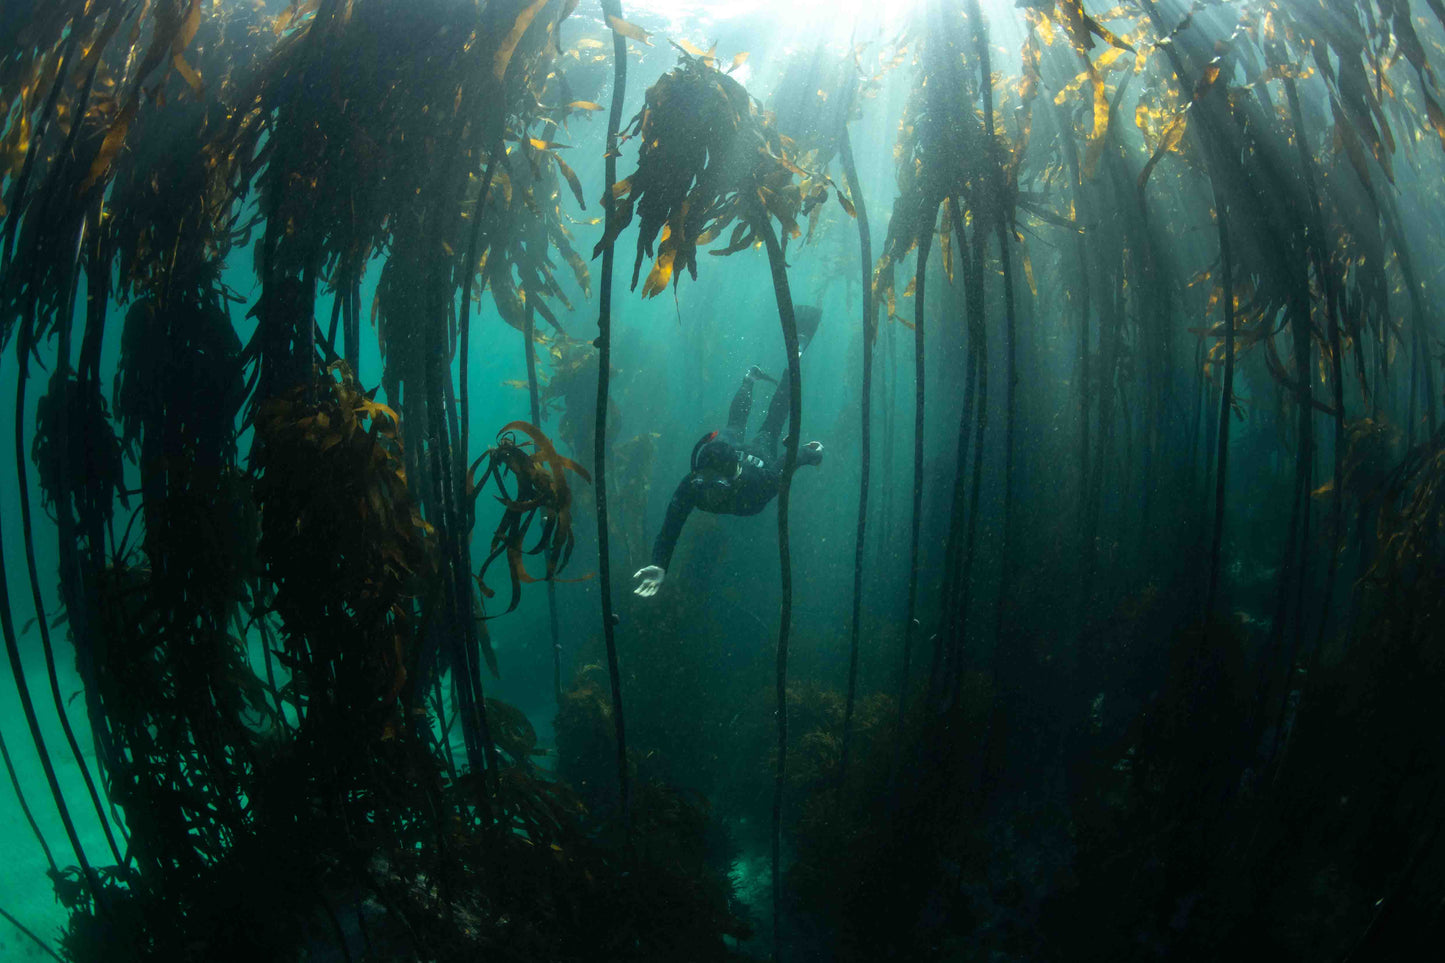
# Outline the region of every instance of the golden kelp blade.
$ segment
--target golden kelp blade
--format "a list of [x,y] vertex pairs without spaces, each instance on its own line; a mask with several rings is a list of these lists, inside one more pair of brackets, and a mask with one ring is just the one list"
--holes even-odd
[[636,40],[645,44],[651,46],[650,38],[651,34],[635,24],[612,15],[606,17],[609,27],[617,33],[630,39]]
[[126,105],[106,133],[88,174],[79,187],[79,193],[84,193],[105,176],[125,142],[130,124],[134,118],[139,104],[138,100],[131,100]]
[[1188,115],[1187,108],[1174,119],[1166,130],[1157,148],[1141,170],[1136,183],[1136,188],[1142,191],[1155,167],[1166,153],[1177,149],[1186,131]]
[[676,254],[676,245],[672,238],[672,227],[670,223],[663,226],[659,239],[656,258],[644,284],[642,295],[644,299],[652,297],[664,290],[672,276],[674,259]]
[[548,0],[534,0],[534,2],[520,12],[496,53],[493,62],[493,75],[499,81],[503,79],[515,49],[538,12],[545,6]]
[[554,153],[549,153],[549,157],[555,162],[559,171],[567,182],[581,209],[586,210],[585,198],[580,180],[574,170],[559,156]]
[[[559,454],[550,438],[537,427],[526,421],[518,420],[506,424],[498,433],[503,434],[512,431],[520,431],[529,436],[537,446],[537,453],[545,462],[553,462],[578,474],[590,483],[590,474],[580,465],[574,461]],[[554,470],[554,474],[560,475],[560,471]]]

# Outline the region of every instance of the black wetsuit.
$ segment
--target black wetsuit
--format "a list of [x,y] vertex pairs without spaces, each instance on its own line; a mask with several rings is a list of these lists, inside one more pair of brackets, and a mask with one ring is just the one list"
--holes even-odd
[[745,377],[731,404],[726,428],[707,443],[710,455],[718,454],[720,445],[731,450],[730,467],[722,472],[707,468],[694,470],[679,483],[670,501],[663,526],[655,541],[652,554],[652,564],[667,570],[677,541],[689,515],[694,508],[715,514],[752,515],[759,513],[778,493],[782,479],[784,459],[777,451],[779,432],[789,413],[789,388],[785,380],[774,393],[760,430],[747,445],[742,440],[752,405],[753,377]]

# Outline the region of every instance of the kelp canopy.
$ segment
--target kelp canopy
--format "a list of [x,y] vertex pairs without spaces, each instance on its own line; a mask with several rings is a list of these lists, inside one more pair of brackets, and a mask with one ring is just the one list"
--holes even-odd
[[[15,696],[0,720],[10,784],[67,919],[57,950],[69,959],[877,959],[1258,957],[1392,959],[1445,934],[1444,752],[1428,713],[1445,681],[1439,643],[1445,557],[1445,345],[1440,326],[1445,200],[1445,7],[1437,0],[1018,0],[922,0],[897,11],[627,10],[566,0],[48,0],[0,7],[0,383],[15,389],[12,478],[0,514],[0,619]],[[790,406],[774,548],[703,529],[650,603],[613,589],[610,564],[636,562],[701,420],[716,365],[764,333],[785,351]],[[836,352],[804,379],[793,305],[824,303]],[[514,679],[545,630],[553,682],[539,697]],[[800,438],[826,440],[829,468],[792,480]],[[491,377],[525,367],[529,416]],[[632,255],[626,291],[613,286],[616,246]],[[532,610],[531,582],[547,582],[548,625]]]

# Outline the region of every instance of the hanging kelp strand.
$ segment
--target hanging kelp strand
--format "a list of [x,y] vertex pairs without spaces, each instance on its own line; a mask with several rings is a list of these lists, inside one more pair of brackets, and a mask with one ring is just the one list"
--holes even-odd
[[604,211],[604,235],[593,255],[602,254],[602,276],[599,287],[598,335],[594,343],[598,350],[598,375],[594,437],[601,619],[607,657],[616,747],[620,809],[625,832],[631,832],[631,793],[628,766],[620,668],[615,637],[616,620],[611,595],[606,460],[606,433],[611,363],[611,311],[614,270],[614,241],[630,217],[630,209],[625,215],[617,206],[617,175],[618,139],[626,88],[627,49],[620,0],[601,0],[602,10],[612,29],[613,51],[613,87],[608,119],[605,160],[605,184],[602,202]]

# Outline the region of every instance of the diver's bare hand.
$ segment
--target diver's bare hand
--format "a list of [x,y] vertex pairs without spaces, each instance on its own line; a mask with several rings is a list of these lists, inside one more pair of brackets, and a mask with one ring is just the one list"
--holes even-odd
[[655,565],[648,565],[639,570],[634,574],[634,578],[640,580],[634,590],[634,594],[643,597],[650,597],[656,594],[663,583],[665,576],[665,571],[662,567]]

